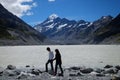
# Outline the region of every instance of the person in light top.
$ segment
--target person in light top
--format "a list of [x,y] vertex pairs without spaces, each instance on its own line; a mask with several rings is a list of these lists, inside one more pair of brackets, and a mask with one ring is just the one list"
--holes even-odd
[[54,71],[53,65],[53,61],[54,55],[50,48],[48,46],[46,49],[49,53],[49,58],[47,62],[46,63],[46,72],[48,72],[48,65],[50,62],[51,66],[51,70]]

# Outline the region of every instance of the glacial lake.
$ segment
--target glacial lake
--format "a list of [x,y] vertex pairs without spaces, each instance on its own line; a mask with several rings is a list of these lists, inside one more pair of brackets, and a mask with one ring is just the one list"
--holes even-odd
[[[56,48],[59,49],[62,56],[63,67],[78,66],[95,67],[102,67],[106,65],[106,64],[115,65],[120,65],[120,45],[44,45],[42,46],[6,46],[0,47],[0,65],[1,67],[5,67],[9,64],[16,65],[18,67],[23,67],[27,65],[43,68],[45,67],[45,64],[48,58],[48,52],[46,51],[46,47],[50,47],[53,52]],[[54,53],[55,55],[55,52]]]

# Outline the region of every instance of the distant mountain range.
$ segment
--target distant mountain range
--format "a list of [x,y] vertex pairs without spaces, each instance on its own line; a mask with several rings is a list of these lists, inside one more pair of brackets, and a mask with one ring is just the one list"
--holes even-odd
[[97,20],[93,22],[90,22],[82,20],[77,21],[73,20],[69,20],[65,18],[61,18],[56,15],[57,14],[53,14],[49,16],[46,20],[39,24],[35,26],[34,27],[34,28],[46,36],[47,36],[47,38],[46,43],[57,44],[69,44],[67,45],[72,44],[119,44],[120,42],[120,15],[119,15],[115,18],[114,18],[111,16],[104,16]]
[[55,44],[69,45],[74,44],[72,45],[79,44],[120,44],[120,14],[116,17],[114,18],[110,16],[104,16],[97,20],[93,22],[89,22],[84,20],[74,21],[76,20],[69,20],[65,18],[61,18],[59,17],[55,14],[50,15],[46,20],[41,23],[36,25],[37,26],[32,27],[16,16],[11,13],[7,10],[0,4],[0,45],[30,45]]
[[33,45],[42,44],[45,38],[45,36],[44,36],[29,25],[27,24],[16,16],[11,13],[7,10],[0,4],[0,45]]

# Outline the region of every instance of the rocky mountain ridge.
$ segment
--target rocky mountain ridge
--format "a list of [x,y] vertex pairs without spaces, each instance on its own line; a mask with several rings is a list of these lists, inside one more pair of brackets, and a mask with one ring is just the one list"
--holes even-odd
[[45,36],[44,36],[29,25],[16,16],[11,13],[7,10],[0,4],[0,45],[33,45],[42,44],[45,38]]

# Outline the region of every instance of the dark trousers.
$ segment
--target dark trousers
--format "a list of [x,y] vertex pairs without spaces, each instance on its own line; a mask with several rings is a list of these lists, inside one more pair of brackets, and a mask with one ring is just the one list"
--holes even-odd
[[63,74],[63,70],[61,66],[61,64],[57,63],[56,62],[55,69],[55,76],[57,74],[57,70],[58,64],[60,69],[61,70],[61,74]]
[[50,62],[51,66],[51,70],[54,70],[53,65],[53,60],[48,60],[46,64],[46,72],[48,72],[48,65]]

